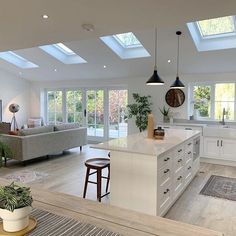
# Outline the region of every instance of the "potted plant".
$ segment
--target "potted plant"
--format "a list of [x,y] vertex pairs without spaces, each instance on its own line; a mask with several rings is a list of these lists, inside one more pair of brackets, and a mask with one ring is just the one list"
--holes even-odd
[[13,181],[10,185],[2,186],[0,186],[0,217],[2,218],[3,222],[3,229],[8,232],[16,232],[21,230],[25,228],[29,225],[29,215],[31,211],[32,207],[31,206],[33,201],[29,187],[23,187],[16,185]]
[[10,156],[12,153],[10,147],[6,144],[4,142],[0,141],[0,167],[2,167],[2,161],[3,157],[4,157],[6,161],[6,158],[10,157]]
[[159,109],[163,116],[163,122],[169,122],[170,118],[169,120],[169,114],[170,108],[165,108],[165,106],[163,106],[163,109],[160,109],[159,107]]
[[127,105],[128,111],[128,118],[132,118],[134,115],[136,126],[138,127],[140,132],[146,130],[148,123],[148,114],[151,113],[151,108],[150,108],[152,104],[149,100],[150,100],[151,96],[141,96],[137,93],[133,93],[133,97],[135,101],[135,103]]

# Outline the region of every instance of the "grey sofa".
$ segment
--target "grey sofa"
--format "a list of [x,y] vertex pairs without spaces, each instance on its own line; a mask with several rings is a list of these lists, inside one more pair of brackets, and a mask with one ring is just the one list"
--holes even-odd
[[53,126],[45,126],[37,128],[33,128],[20,131],[20,136],[10,135],[1,134],[1,140],[7,144],[11,148],[12,152],[11,158],[21,161],[25,161],[39,157],[57,153],[73,148],[78,147],[82,150],[82,146],[87,144],[87,128],[83,127],[79,127],[79,125],[75,123],[76,124],[65,124]]

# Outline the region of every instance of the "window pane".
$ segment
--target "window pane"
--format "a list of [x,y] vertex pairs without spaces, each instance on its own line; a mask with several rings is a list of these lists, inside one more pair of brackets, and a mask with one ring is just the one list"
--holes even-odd
[[55,94],[56,109],[57,112],[62,112],[62,91],[56,91]]
[[54,95],[54,91],[48,91],[48,95],[47,93],[48,97],[48,109],[46,110],[54,112],[55,110],[55,106]]
[[67,91],[67,98],[66,96],[67,102],[66,100],[67,104],[67,112],[72,113],[74,112],[74,91]]
[[73,122],[79,122],[79,123],[82,127],[83,121],[83,114],[81,111],[80,113],[76,113],[75,116],[75,121]]
[[56,123],[62,123],[63,121],[63,115],[60,111],[59,113],[56,113]]
[[72,123],[75,122],[74,119],[74,113],[68,113],[67,116],[67,121],[68,123]]
[[210,101],[211,97],[210,98],[211,90],[210,86],[194,86],[193,92],[194,104],[194,109],[197,109],[200,117],[210,117],[210,109],[211,109],[210,105]]
[[215,85],[215,101],[234,101],[235,89],[235,84],[233,83],[220,83]]
[[222,120],[223,108],[225,108],[225,119],[228,120],[234,120],[234,102],[215,102],[215,119],[218,120]]
[[75,111],[78,112],[82,112],[82,91],[75,91],[74,97],[75,101]]

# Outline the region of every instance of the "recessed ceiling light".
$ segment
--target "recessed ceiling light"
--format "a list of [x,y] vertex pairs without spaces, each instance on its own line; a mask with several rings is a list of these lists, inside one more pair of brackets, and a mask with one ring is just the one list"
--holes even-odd
[[106,64],[105,66],[104,64],[103,68],[107,68]]
[[90,24],[82,24],[82,28],[85,30],[90,32],[94,31],[94,25]]
[[171,63],[171,60],[169,58],[168,63]]
[[44,14],[42,16],[43,19],[48,19],[50,17],[48,15]]
[[55,67],[54,72],[57,72],[57,69]]
[[22,72],[19,72],[19,75],[22,75]]

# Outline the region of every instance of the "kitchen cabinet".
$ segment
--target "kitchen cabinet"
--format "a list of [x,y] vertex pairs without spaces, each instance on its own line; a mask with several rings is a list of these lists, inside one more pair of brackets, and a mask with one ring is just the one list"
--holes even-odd
[[232,139],[228,139],[219,137],[203,137],[203,156],[209,158],[214,158],[226,160],[232,160],[236,161],[236,148],[235,150],[236,144],[236,140]]

